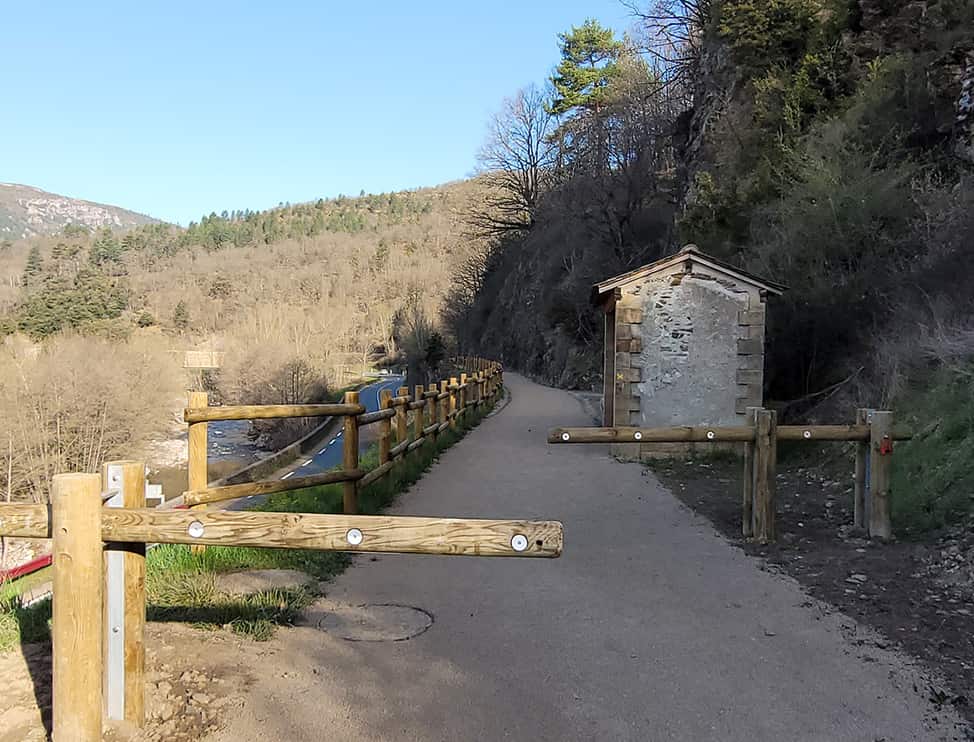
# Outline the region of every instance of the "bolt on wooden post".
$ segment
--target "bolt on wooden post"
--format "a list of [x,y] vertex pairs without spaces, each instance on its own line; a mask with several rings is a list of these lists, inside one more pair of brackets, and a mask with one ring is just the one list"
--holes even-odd
[[96,474],[61,474],[54,476],[52,498],[53,574],[52,647],[53,660],[52,683],[53,739],[59,742],[97,742],[102,739],[103,641],[104,631],[103,602],[103,566],[101,524],[101,477]]
[[756,429],[754,459],[754,539],[763,544],[774,542],[776,538],[776,525],[775,521],[776,509],[776,482],[777,416],[775,411],[762,409],[756,412]]
[[[189,423],[188,436],[188,491],[205,490],[208,484],[207,458],[208,454],[207,427],[207,422]],[[189,393],[188,405],[189,409],[204,409],[208,407],[208,396],[206,392],[194,392]],[[195,553],[200,553],[206,548],[202,546],[192,546],[191,550]],[[205,506],[196,506],[192,509],[201,509]]]
[[890,498],[893,447],[892,438],[893,413],[888,411],[873,411],[870,431],[869,514],[869,536],[889,541],[892,536]]
[[[139,727],[144,724],[145,680],[145,657],[144,634],[146,618],[145,581],[145,543],[108,543],[105,552],[105,579],[104,696],[106,717],[115,720],[125,720]],[[145,463],[138,461],[117,461],[104,464],[102,475],[102,491],[116,493],[106,502],[106,507],[145,508]]]
[[[396,408],[396,433],[397,445],[404,443],[408,438],[408,409],[406,404],[399,404]],[[397,391],[397,396],[401,399],[408,398],[409,392],[407,387],[400,387]],[[399,460],[404,456],[404,452],[395,457]]]
[[[359,457],[359,436],[358,421],[354,415],[346,415],[344,419],[343,432],[343,467],[346,472],[358,469]],[[348,514],[357,514],[358,510],[357,498],[359,485],[358,481],[348,481],[343,483],[343,513]],[[355,391],[345,392],[344,401],[345,405],[359,405],[359,393]]]

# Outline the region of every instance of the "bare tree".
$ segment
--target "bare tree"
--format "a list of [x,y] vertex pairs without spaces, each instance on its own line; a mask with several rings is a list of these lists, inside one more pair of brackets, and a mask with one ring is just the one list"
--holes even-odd
[[537,208],[546,186],[554,160],[554,147],[550,139],[554,123],[553,117],[547,110],[545,93],[534,86],[520,90],[513,98],[505,100],[501,110],[490,121],[487,138],[478,155],[479,171],[483,173],[490,189],[482,208],[474,211],[469,220],[472,227],[481,235],[494,235],[530,229],[534,223]]
[[692,81],[699,65],[703,33],[712,19],[713,0],[651,0],[648,6],[634,0],[623,0],[623,5],[629,9],[638,20],[641,27],[640,50],[654,60],[654,67],[666,87],[677,87],[688,95],[692,87]]

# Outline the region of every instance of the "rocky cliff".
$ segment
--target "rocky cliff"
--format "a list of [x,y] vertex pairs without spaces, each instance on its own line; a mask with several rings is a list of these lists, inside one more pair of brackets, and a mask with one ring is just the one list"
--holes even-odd
[[151,223],[158,220],[117,207],[66,197],[25,185],[0,183],[0,239],[17,239],[55,233],[71,223],[93,229],[102,227],[121,228]]

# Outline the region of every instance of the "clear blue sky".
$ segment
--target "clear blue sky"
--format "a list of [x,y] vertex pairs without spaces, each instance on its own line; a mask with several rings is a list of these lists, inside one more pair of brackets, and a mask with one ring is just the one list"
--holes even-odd
[[436,184],[470,175],[489,115],[506,96],[529,82],[542,82],[558,60],[557,34],[591,16],[621,32],[631,24],[627,9],[616,0],[422,1],[338,2],[307,0],[249,3],[215,1],[123,2],[10,2],[0,14],[5,65],[0,103],[0,181],[25,183],[69,196],[114,204],[183,224],[211,211],[266,207],[344,193],[377,192]]

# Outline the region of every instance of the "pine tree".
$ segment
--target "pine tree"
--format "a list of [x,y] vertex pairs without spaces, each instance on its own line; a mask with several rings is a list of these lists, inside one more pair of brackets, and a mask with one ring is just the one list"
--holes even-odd
[[34,245],[29,252],[23,275],[23,286],[29,289],[34,287],[40,280],[43,269],[43,260],[38,246]]
[[175,307],[173,315],[173,323],[176,328],[182,331],[188,329],[190,320],[188,308],[184,300],[180,300]]
[[551,79],[557,94],[548,109],[551,113],[559,115],[577,108],[598,111],[604,101],[608,86],[620,73],[618,62],[624,50],[624,43],[616,39],[612,30],[604,27],[595,20],[589,19],[580,27],[573,27],[570,33],[559,34],[562,59]]

